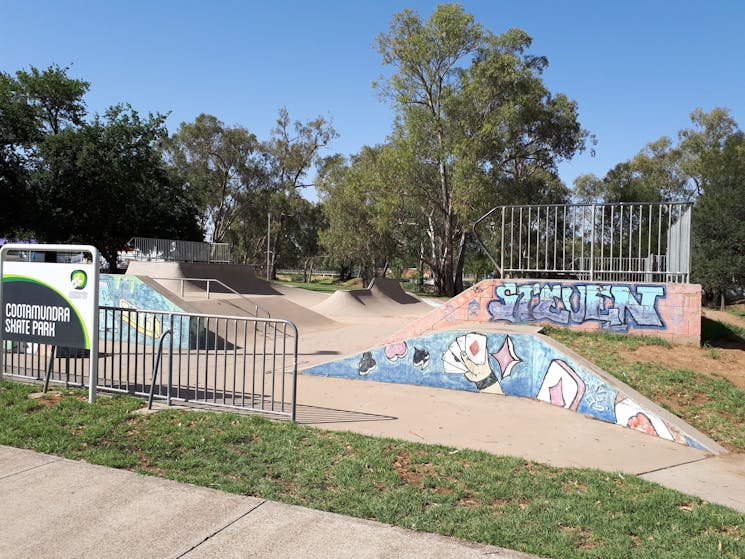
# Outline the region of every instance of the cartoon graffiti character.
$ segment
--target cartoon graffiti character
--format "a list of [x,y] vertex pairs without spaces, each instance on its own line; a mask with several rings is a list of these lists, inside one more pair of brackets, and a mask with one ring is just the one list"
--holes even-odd
[[377,363],[373,357],[371,352],[364,352],[361,359],[358,367],[358,371],[361,376],[365,376],[374,371],[377,365]]
[[385,350],[385,356],[389,361],[394,362],[405,357],[408,352],[408,348],[406,342],[402,341],[386,345]]
[[678,430],[657,416],[646,411],[633,401],[623,396],[619,395],[615,404],[616,420],[617,424],[665,439],[681,443],[686,444],[685,439]]
[[565,361],[554,359],[550,364],[547,370],[536,398],[554,405],[576,411],[585,392],[586,388],[585,383],[582,379]]
[[[490,354],[487,348],[487,338],[484,334],[472,333],[459,337],[453,342],[443,356],[444,370],[449,373],[461,373],[482,392],[502,394],[501,380],[510,375],[515,364],[522,360],[514,353],[514,346],[508,335],[498,353]],[[492,369],[490,357],[494,358],[500,366],[501,377]]]
[[430,356],[429,352],[425,349],[415,347],[414,350],[413,361],[413,365],[421,370],[428,369],[430,361]]

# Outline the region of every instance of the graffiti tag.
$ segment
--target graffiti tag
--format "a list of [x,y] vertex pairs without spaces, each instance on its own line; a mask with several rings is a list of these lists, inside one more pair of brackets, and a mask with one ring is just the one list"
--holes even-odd
[[507,282],[495,286],[495,298],[487,304],[487,311],[493,321],[524,323],[548,321],[566,326],[592,321],[599,322],[603,329],[624,332],[631,326],[638,328],[667,328],[658,310],[658,300],[666,296],[665,285],[624,284],[536,283],[519,284]]

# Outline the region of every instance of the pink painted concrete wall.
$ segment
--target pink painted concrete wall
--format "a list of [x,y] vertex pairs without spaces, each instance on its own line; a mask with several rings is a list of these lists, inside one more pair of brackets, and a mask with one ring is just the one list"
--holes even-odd
[[550,280],[495,280],[483,280],[388,339],[392,341],[474,322],[491,322],[507,325],[549,325],[587,331],[604,331],[613,333],[656,336],[677,344],[698,344],[700,340],[701,310],[701,288],[697,284],[600,282]]

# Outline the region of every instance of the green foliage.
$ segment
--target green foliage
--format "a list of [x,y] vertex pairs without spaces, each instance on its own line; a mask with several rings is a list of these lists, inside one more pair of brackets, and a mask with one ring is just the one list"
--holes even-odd
[[[547,334],[573,349],[647,397],[656,402],[729,449],[738,452],[745,452],[745,391],[739,389],[727,379],[697,373],[683,369],[674,370],[661,365],[638,362],[628,359],[619,359],[618,354],[622,351],[631,351],[645,345],[660,345],[670,347],[667,342],[658,338],[634,336],[577,332],[558,328],[548,328]],[[721,341],[742,341],[745,330],[705,319],[702,323],[702,341],[706,344]]]
[[701,169],[706,181],[706,188],[697,201],[695,217],[693,224],[693,278],[711,293],[721,293],[730,288],[745,286],[745,136],[741,133],[730,135],[721,150],[707,153],[703,159]]
[[49,136],[37,146],[38,164],[31,183],[39,201],[39,212],[47,218],[35,227],[40,239],[50,242],[88,242],[96,245],[113,267],[116,261],[116,251],[125,246],[134,231],[143,236],[170,237],[197,239],[202,235],[196,225],[193,209],[180,185],[173,182],[160,157],[159,142],[165,134],[164,115],[153,115],[143,118],[129,107],[117,106],[110,109],[102,116],[96,116],[92,122],[66,128],[56,135]]
[[[529,202],[562,199],[566,193],[556,175],[556,163],[584,148],[587,133],[578,124],[576,104],[563,95],[550,93],[540,77],[547,64],[545,58],[525,54],[532,40],[522,31],[513,29],[498,37],[487,31],[457,4],[439,5],[426,21],[409,9],[394,15],[387,33],[379,34],[376,43],[384,64],[392,66],[396,72],[376,85],[383,96],[392,102],[397,112],[392,136],[386,149],[396,164],[387,166],[387,178],[375,191],[378,201],[371,217],[382,220],[395,237],[411,236],[412,232],[389,218],[405,203],[416,210],[408,220],[419,226],[413,233],[419,240],[419,253],[433,273],[437,292],[453,294],[460,289],[471,224],[494,205],[521,199]],[[360,195],[366,206],[373,187]]]
[[156,114],[143,118],[127,105],[116,105],[87,122],[84,99],[89,83],[68,76],[69,69],[54,65],[45,70],[18,71],[15,77],[0,73],[0,190],[7,203],[0,219],[0,234],[17,236],[19,231],[45,242],[79,242],[97,245],[112,267],[116,265],[116,253],[133,235],[150,236],[175,236],[187,239],[201,238],[202,234],[197,226],[195,211],[187,192],[163,164],[159,146],[166,134],[163,115]]
[[267,187],[268,183],[257,137],[242,127],[227,127],[213,115],[200,114],[193,123],[182,123],[177,132],[165,142],[164,153],[178,175],[186,184],[201,213],[201,227],[211,233],[212,242],[222,242],[236,217],[240,197]]

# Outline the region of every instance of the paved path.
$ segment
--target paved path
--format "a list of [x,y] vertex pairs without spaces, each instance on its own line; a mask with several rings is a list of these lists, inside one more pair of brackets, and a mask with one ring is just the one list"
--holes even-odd
[[530,559],[527,555],[491,546],[479,545],[425,533],[410,531],[373,522],[179,483],[18,449],[0,446],[0,556],[6,559],[91,557],[97,559],[120,558],[305,558],[453,558],[500,557],[514,559]]

